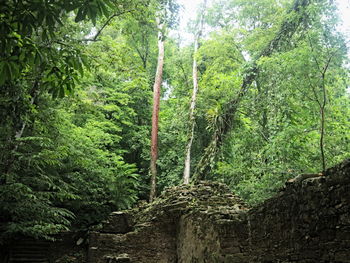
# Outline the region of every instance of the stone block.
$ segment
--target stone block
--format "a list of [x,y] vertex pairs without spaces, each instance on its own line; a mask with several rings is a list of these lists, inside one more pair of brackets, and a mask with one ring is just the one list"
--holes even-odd
[[103,223],[103,226],[100,232],[104,233],[123,234],[130,232],[133,229],[132,224],[132,220],[130,215],[124,212],[112,212],[108,217],[107,221]]

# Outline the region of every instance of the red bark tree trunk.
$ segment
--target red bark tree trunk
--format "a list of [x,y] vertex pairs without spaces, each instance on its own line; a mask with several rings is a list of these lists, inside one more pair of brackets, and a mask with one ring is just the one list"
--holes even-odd
[[156,195],[156,189],[157,167],[156,163],[158,158],[158,130],[159,110],[161,89],[163,69],[164,59],[164,43],[162,31],[162,26],[158,21],[158,26],[159,30],[158,35],[158,50],[159,48],[157,68],[153,90],[153,104],[152,123],[151,146],[151,161],[150,165],[151,179],[151,186],[149,199],[151,203]]

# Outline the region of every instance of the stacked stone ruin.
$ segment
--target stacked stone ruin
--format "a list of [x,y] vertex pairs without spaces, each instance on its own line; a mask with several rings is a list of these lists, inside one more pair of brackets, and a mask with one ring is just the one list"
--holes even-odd
[[229,263],[268,262],[276,262],[324,263],[328,262],[339,263],[350,262],[350,159],[327,171],[326,175],[313,177],[287,184],[278,195],[253,208],[248,207],[223,184],[203,182],[195,186],[181,186],[168,189],[153,203],[127,211],[113,213],[100,231],[91,233],[90,237],[88,258],[90,263],[134,262],[141,263],[205,263],[225,262]]

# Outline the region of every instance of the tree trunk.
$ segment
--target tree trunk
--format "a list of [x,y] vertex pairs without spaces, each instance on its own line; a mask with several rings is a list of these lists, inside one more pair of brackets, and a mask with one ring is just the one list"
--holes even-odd
[[326,77],[326,73],[330,63],[332,57],[329,57],[327,64],[326,64],[322,73],[322,80],[321,87],[323,95],[322,102],[321,104],[320,102],[320,116],[321,114],[320,123],[320,149],[322,165],[322,173],[325,174],[326,170],[326,166],[325,151],[324,146],[325,126],[325,111],[327,100],[325,79]]
[[199,46],[199,42],[202,35],[204,18],[204,13],[206,6],[207,0],[204,0],[203,7],[201,11],[201,15],[199,28],[195,37],[194,45],[193,62],[193,76],[192,74],[193,82],[193,89],[191,102],[190,109],[190,118],[189,116],[190,124],[190,137],[188,143],[186,147],[186,154],[184,171],[183,178],[184,184],[189,184],[190,178],[191,153],[191,149],[194,137],[195,123],[195,112],[196,102],[198,90],[198,74],[197,61],[195,56],[198,50]]
[[322,164],[322,173],[325,174],[326,168],[326,163],[324,149],[324,143],[325,125],[325,104],[323,104],[323,105],[320,110],[321,110],[321,115],[320,140],[320,149]]
[[156,163],[158,156],[158,124],[159,114],[160,94],[161,90],[162,78],[164,59],[164,43],[162,31],[162,25],[157,20],[159,30],[158,35],[158,50],[159,48],[157,68],[153,90],[153,104],[152,123],[151,146],[151,161],[150,165],[151,179],[151,186],[149,199],[151,203],[156,195],[156,189],[157,167]]

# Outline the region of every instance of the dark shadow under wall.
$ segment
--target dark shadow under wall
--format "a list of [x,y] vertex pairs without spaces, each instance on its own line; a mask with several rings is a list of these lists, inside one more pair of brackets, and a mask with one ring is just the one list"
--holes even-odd
[[[0,248],[0,263],[85,263],[87,260],[87,245],[80,242],[82,239],[83,233],[66,232],[55,236],[56,240],[55,242],[44,240],[39,240],[23,237],[13,241]],[[79,245],[76,243],[79,239]]]

